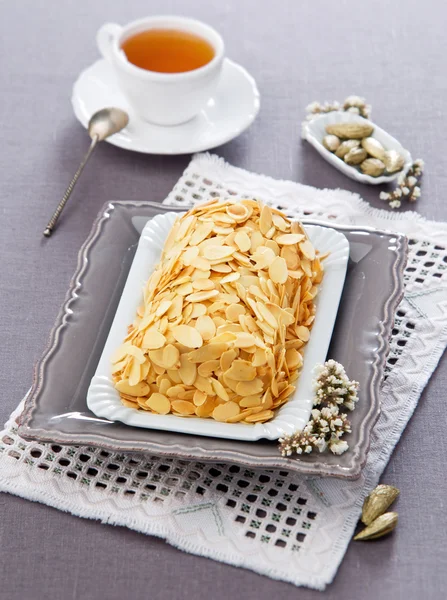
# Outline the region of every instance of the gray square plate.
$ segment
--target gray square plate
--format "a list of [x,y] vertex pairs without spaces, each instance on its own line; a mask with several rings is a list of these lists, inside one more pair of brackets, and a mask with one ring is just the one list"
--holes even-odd
[[229,440],[138,428],[97,417],[87,409],[86,394],[107,337],[136,248],[140,234],[147,220],[166,208],[151,202],[114,202],[107,204],[101,212],[79,254],[77,269],[60,312],[51,333],[47,349],[36,365],[34,381],[21,418],[19,433],[23,438],[63,444],[99,446],[117,451],[131,451],[219,462],[231,461],[253,467],[276,467],[308,474],[355,478],[359,476],[369,448],[371,430],[380,412],[379,392],[389,347],[388,342],[394,320],[394,314],[403,293],[403,275],[407,254],[407,242],[404,236],[363,228],[338,227],[348,238],[350,245],[350,258],[344,290],[328,355],[344,365],[350,377],[360,381],[360,402],[351,417],[353,433],[349,435],[350,451],[340,456],[325,453],[293,458],[281,458],[276,442],[263,440],[252,442]]

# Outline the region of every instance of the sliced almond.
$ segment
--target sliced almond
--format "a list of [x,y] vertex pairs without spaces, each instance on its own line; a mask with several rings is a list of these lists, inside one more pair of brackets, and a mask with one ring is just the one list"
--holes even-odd
[[161,381],[157,384],[159,388],[159,392],[165,396],[170,388],[171,390],[172,384],[170,380],[169,377],[163,376],[161,376]]
[[197,227],[193,233],[189,242],[190,246],[196,246],[208,237],[208,236],[212,231],[214,226],[213,223],[199,223]]
[[205,418],[210,417],[216,405],[214,400],[212,397],[208,397],[204,403],[203,404],[196,407],[195,412],[196,415],[202,418]]
[[286,351],[286,355],[285,360],[289,369],[295,369],[301,366],[302,364],[302,358],[300,353],[294,348],[291,348]]
[[190,266],[193,259],[197,257],[199,254],[199,248],[196,246],[191,246],[193,247],[188,247],[184,252],[182,256],[183,264],[186,266]]
[[166,369],[162,366],[158,366],[160,365],[153,364],[153,368],[156,374],[161,375],[165,373],[166,371]]
[[267,303],[269,300],[268,296],[266,296],[264,292],[257,286],[259,285],[250,285],[249,289],[249,293],[263,301]]
[[294,245],[299,243],[306,238],[304,237],[306,236],[299,234],[291,233],[289,234],[282,234],[276,237],[275,240],[279,246],[287,245]]
[[225,304],[233,304],[241,302],[239,296],[235,294],[219,293],[219,295],[215,298],[219,301],[224,303]]
[[227,235],[232,233],[233,232],[233,228],[231,227],[226,227],[218,225],[215,225],[212,231],[218,234]]
[[243,231],[239,231],[241,232],[236,233],[234,240],[240,252],[247,252],[250,250],[251,246],[251,240],[247,233]]
[[172,344],[165,345],[163,352],[163,366],[167,369],[172,369],[179,361],[180,354],[178,349]]
[[263,245],[265,240],[261,232],[256,230],[250,235],[251,243],[251,251],[252,253],[256,252],[257,248],[262,245]]
[[143,410],[148,411],[150,410],[146,403],[147,399],[146,397],[138,397],[137,400],[138,407]]
[[205,360],[210,360],[219,359],[223,352],[228,349],[228,343],[225,343],[210,343],[197,350],[189,352],[188,356],[188,360],[194,363],[198,363],[205,362]]
[[211,260],[221,259],[226,258],[230,256],[234,253],[235,249],[233,247],[224,245],[220,246],[210,246],[205,247],[203,251],[203,255],[206,259]]
[[230,418],[234,417],[240,413],[240,409],[238,404],[234,402],[230,401],[223,404],[221,404],[215,407],[212,413],[212,417],[217,421],[224,422]]
[[114,364],[112,368],[112,374],[118,373],[119,372],[123,370],[127,364],[128,360],[126,357],[125,359],[121,361]]
[[212,280],[208,279],[197,279],[199,280],[195,280],[192,284],[195,291],[206,291],[210,290],[215,289],[215,286]]
[[285,259],[287,266],[289,270],[297,270],[300,265],[300,259],[296,251],[296,247],[292,246],[281,246],[280,256]]
[[148,352],[148,356],[150,360],[153,364],[155,366],[163,367],[164,369],[163,354],[163,349],[161,348],[156,350],[151,350]]
[[264,246],[259,246],[256,251],[253,257],[256,261],[255,269],[258,270],[268,268],[272,263],[275,260],[276,256],[274,252],[271,248]]
[[248,415],[252,414],[252,409],[247,409],[242,411],[238,414],[233,417],[228,418],[226,421],[228,423],[236,423],[244,420]]
[[158,307],[155,312],[155,317],[159,318],[166,313],[171,306],[172,305],[172,301],[168,300],[163,300]]
[[193,400],[194,405],[197,406],[202,406],[206,401],[208,397],[205,393],[197,389],[196,389],[194,393]]
[[203,392],[209,396],[214,396],[214,391],[209,378],[205,378],[197,375],[194,385],[197,389]]
[[166,393],[167,397],[172,398],[179,398],[179,395],[185,391],[185,386],[180,384],[176,385],[169,388]]
[[210,377],[211,384],[216,395],[225,401],[229,401],[229,397],[227,392],[223,386],[217,379],[211,378]]
[[225,315],[228,320],[228,321],[237,322],[239,321],[239,316],[245,314],[246,310],[244,306],[240,304],[230,304],[225,310]]
[[170,380],[175,384],[180,384],[182,381],[180,377],[179,372],[176,370],[167,370],[167,374]]
[[213,338],[216,332],[216,326],[212,318],[208,315],[204,315],[198,317],[196,324],[196,328],[199,333],[204,341],[208,341]]
[[195,414],[196,408],[193,403],[183,400],[173,400],[171,403],[172,410],[182,415],[190,415]]
[[238,323],[229,322],[224,325],[220,325],[217,329],[217,335],[221,335],[220,334],[225,332],[240,333],[243,331],[241,325]]
[[237,384],[236,389],[236,393],[240,395],[241,397],[252,396],[259,394],[263,391],[263,383],[261,379],[257,378],[250,381],[242,381]]
[[240,273],[236,271],[234,271],[230,273],[222,278],[220,282],[222,284],[228,283],[236,281],[240,278]]
[[290,225],[282,216],[273,213],[272,216],[272,221],[276,228],[283,232],[286,232],[290,230]]
[[180,220],[178,230],[177,229],[176,241],[179,241],[183,239],[186,235],[190,227],[194,222],[196,218],[192,215],[184,215]]
[[181,344],[189,348],[200,348],[203,344],[203,340],[199,332],[195,329],[187,325],[180,325],[173,328],[172,331],[174,338]]
[[304,326],[297,326],[296,331],[297,335],[301,341],[306,342],[309,340],[310,336],[310,332],[308,328]]
[[112,365],[113,364],[123,360],[125,357],[126,359],[129,354],[127,349],[131,347],[131,343],[125,343],[120,346],[113,354],[111,358]]
[[239,403],[240,407],[249,408],[253,407],[257,407],[261,405],[262,397],[259,395],[253,395],[251,396],[247,396],[242,398]]
[[201,291],[190,294],[186,296],[186,300],[189,302],[202,302],[211,298],[218,296],[219,294],[218,290],[214,289],[210,290],[204,291]]
[[259,222],[259,227],[262,234],[265,235],[269,231],[273,224],[272,215],[270,208],[266,205],[264,205],[261,210]]
[[252,366],[249,362],[244,360],[236,359],[233,363],[231,367],[225,372],[225,376],[237,381],[249,381],[253,380],[256,376],[256,368]]
[[246,221],[250,216],[252,212],[250,208],[246,206],[241,203],[236,203],[226,207],[226,211],[229,216],[235,221],[239,223]]
[[133,358],[129,374],[129,384],[130,386],[134,386],[138,384],[141,380],[142,379],[141,372],[141,368],[140,363],[139,363],[134,359]]
[[119,381],[115,384],[116,389],[120,392],[133,397],[144,396],[149,392],[149,385],[145,382],[141,381],[135,386],[130,385],[128,379],[123,380]]
[[218,263],[220,264],[211,265],[211,270],[217,273],[231,273],[232,271],[231,267],[228,265],[224,263]]
[[308,278],[312,277],[312,267],[311,262],[307,259],[303,258],[300,263],[301,269]]
[[261,349],[262,348],[257,348],[255,351],[252,361],[252,365],[255,367],[259,367],[265,365],[267,361],[265,350]]
[[171,403],[168,398],[164,395],[160,393],[153,393],[150,397],[146,402],[146,404],[150,409],[159,414],[168,414],[171,409]]
[[199,317],[199,316],[203,316],[206,315],[207,311],[207,307],[203,304],[199,303],[194,303],[192,309],[192,311],[190,317],[191,319],[195,319]]
[[233,343],[233,344],[235,348],[247,348],[252,346],[255,345],[255,338],[252,334],[243,332],[244,333],[235,333],[236,337],[236,338]]
[[287,281],[288,275],[288,268],[285,259],[277,256],[274,260],[269,267],[269,275],[272,281],[277,284],[283,284]]
[[193,400],[195,391],[192,389],[187,389],[189,390],[185,390],[180,393],[179,394],[179,399],[191,401]]
[[224,374],[222,377],[222,379],[226,387],[236,394],[236,387],[239,382],[235,380],[228,377]]
[[193,293],[193,287],[191,282],[187,282],[175,288],[175,293],[180,295],[182,296],[186,296],[192,293]]
[[278,400],[280,401],[287,398],[291,395],[292,395],[296,388],[292,385],[287,385],[285,389],[281,391],[277,399],[278,402]]
[[278,327],[278,323],[274,316],[271,312],[267,307],[266,305],[261,302],[257,302],[256,305],[258,310],[262,317],[271,328],[277,329]]
[[200,256],[198,256],[191,261],[191,265],[196,269],[203,271],[209,271],[210,269],[210,265],[209,261],[204,258]]
[[215,336],[212,341],[214,342],[212,343],[234,343],[237,338],[236,334],[232,332],[227,331]]
[[308,259],[312,261],[315,259],[315,250],[310,240],[305,240],[299,244],[300,249],[304,256]]
[[144,353],[139,347],[132,345],[128,345],[126,350],[128,355],[132,356],[137,362],[141,364],[145,362],[146,358]]
[[199,375],[206,378],[209,377],[216,371],[220,368],[220,361],[218,360],[211,360],[203,362],[199,365],[197,371]]
[[138,409],[139,406],[137,402],[133,402],[127,399],[120,396],[121,403],[125,406],[129,408]]
[[249,415],[245,419],[246,422],[251,423],[260,422],[264,422],[272,418],[274,415],[273,411],[269,410],[264,410],[264,411]]
[[180,354],[180,367],[178,371],[179,376],[182,382],[187,385],[194,385],[197,375],[197,366],[188,359],[189,355],[187,354]]
[[198,279],[207,279],[211,276],[211,271],[209,270],[205,270],[195,269],[192,274],[191,276],[191,280],[192,282],[197,280]]
[[238,351],[232,348],[222,353],[221,357],[220,358],[220,367],[223,372],[227,371],[231,366],[231,365],[234,360],[238,355]]

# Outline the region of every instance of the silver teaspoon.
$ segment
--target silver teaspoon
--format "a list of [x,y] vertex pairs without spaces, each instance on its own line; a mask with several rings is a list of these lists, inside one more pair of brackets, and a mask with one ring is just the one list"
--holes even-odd
[[120,131],[127,126],[129,119],[128,114],[124,111],[117,108],[111,107],[102,109],[95,113],[91,118],[88,125],[88,132],[92,141],[89,148],[68,187],[61,201],[54,212],[43,233],[44,236],[50,237],[55,226],[83,170],[95,148],[99,142]]

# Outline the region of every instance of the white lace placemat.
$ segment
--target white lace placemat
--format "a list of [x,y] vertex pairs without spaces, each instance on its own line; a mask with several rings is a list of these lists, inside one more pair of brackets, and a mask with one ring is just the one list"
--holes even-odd
[[396,214],[373,209],[356,195],[344,191],[320,190],[287,181],[277,181],[229,166],[216,156],[200,155],[195,157],[165,202],[181,206],[222,195],[254,196],[282,210],[292,217],[309,217],[336,223],[369,226],[401,232],[409,236],[410,247],[405,296],[397,311],[382,398],[382,414],[375,428],[368,460],[361,477],[356,481],[304,477],[284,471],[252,470],[233,464],[208,464],[143,455],[119,454],[88,447],[66,447],[22,441],[17,435],[16,419],[21,410],[19,406],[0,434],[0,490],[47,504],[83,517],[99,519],[105,523],[122,525],[144,533],[160,536],[183,550],[239,566],[291,583],[322,589],[332,581],[356,526],[364,496],[376,485],[393,449],[415,408],[418,400],[447,343],[447,251],[444,245],[447,238],[447,223],[428,222],[415,213]]

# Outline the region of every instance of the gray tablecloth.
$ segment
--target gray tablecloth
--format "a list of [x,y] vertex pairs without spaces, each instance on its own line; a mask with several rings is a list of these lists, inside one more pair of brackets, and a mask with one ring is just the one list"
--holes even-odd
[[[262,111],[249,131],[216,151],[225,159],[244,168],[321,187],[350,189],[379,207],[378,189],[354,183],[325,163],[310,146],[299,141],[299,126],[306,105],[313,100],[341,99],[355,92],[365,96],[374,106],[374,119],[428,164],[418,211],[427,217],[447,220],[446,136],[443,116],[447,102],[445,27],[447,11],[442,0],[307,1],[279,0],[210,1],[194,0],[110,1],[4,0],[0,4],[0,199],[1,207],[0,252],[1,386],[0,419],[3,423],[30,385],[34,360],[40,355],[75,266],[77,253],[104,201],[111,199],[164,199],[191,157],[165,157],[134,154],[103,144],[86,170],[56,234],[49,242],[40,235],[89,141],[73,115],[69,101],[72,84],[80,70],[99,57],[94,42],[95,31],[105,21],[126,22],[145,15],[161,13],[186,14],[205,20],[219,29],[226,41],[228,56],[246,66],[258,82],[262,98]],[[4,494],[0,498],[0,599],[11,600],[120,599],[252,598],[311,599],[320,593],[277,582],[252,573],[178,551],[159,540],[124,529],[87,521]],[[443,360],[431,381],[382,479],[401,488],[399,503],[400,525],[392,537],[373,544],[351,544],[334,583],[325,593],[326,599],[442,599],[447,591],[445,527],[445,387],[447,383],[447,360]]]

